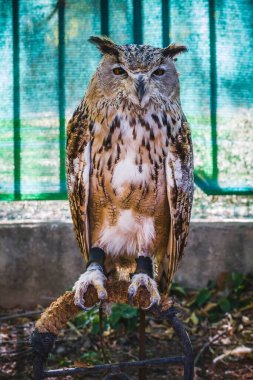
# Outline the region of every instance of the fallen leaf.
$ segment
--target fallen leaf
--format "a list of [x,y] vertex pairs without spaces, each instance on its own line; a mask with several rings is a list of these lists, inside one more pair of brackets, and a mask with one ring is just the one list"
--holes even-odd
[[226,357],[231,356],[243,357],[248,355],[251,354],[252,354],[253,350],[249,347],[243,346],[239,346],[232,350],[225,351],[225,353],[216,357],[213,361],[214,364],[223,359]]
[[82,368],[86,368],[91,367],[91,365],[87,363],[78,361],[75,361],[74,364],[75,367]]
[[190,317],[190,319],[194,325],[198,325],[199,321],[198,317],[196,316],[195,312],[193,312]]

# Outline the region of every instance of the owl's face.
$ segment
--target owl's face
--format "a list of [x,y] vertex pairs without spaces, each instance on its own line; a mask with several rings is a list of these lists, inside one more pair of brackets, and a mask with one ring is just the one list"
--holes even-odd
[[102,96],[111,100],[126,100],[138,107],[145,108],[150,102],[163,103],[172,97],[176,98],[179,97],[179,83],[178,76],[173,59],[176,55],[186,50],[186,46],[179,46],[171,45],[165,49],[155,48],[150,46],[140,45],[117,45],[107,38],[101,37],[91,37],[90,41],[94,43],[103,53],[103,57],[93,79],[93,82],[99,90]]

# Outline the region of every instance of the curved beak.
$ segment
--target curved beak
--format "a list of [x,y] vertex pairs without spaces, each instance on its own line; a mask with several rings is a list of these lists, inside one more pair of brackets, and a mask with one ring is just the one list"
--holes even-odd
[[145,91],[145,83],[143,78],[141,78],[137,80],[137,95],[140,102],[141,102],[142,99],[144,95]]
[[136,90],[137,96],[140,102],[141,102],[143,97],[145,93],[145,82],[143,76],[139,76],[137,79],[136,84]]

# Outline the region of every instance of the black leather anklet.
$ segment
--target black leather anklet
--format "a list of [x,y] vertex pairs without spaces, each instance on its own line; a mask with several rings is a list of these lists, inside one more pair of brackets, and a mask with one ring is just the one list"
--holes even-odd
[[89,260],[86,265],[86,269],[88,268],[91,263],[95,263],[104,268],[105,254],[105,253],[101,248],[95,247],[93,248],[91,248],[89,258]]
[[141,273],[146,274],[151,278],[153,279],[154,278],[153,269],[153,265],[152,260],[150,257],[140,256],[139,257],[135,259],[135,260],[137,264],[136,268],[135,273],[132,274],[131,277],[136,274],[140,274]]

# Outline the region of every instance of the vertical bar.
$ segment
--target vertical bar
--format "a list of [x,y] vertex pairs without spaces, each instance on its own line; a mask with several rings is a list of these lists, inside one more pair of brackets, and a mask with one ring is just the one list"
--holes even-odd
[[134,43],[137,44],[142,44],[143,42],[143,25],[142,4],[142,0],[133,0],[133,33]]
[[21,144],[20,121],[20,71],[19,38],[19,0],[12,0],[12,11],[13,33],[13,124],[14,134],[13,132],[14,140],[14,196],[15,200],[21,200]]
[[216,38],[215,15],[215,0],[209,0],[209,22],[210,44],[210,104],[210,110],[211,128],[212,150],[212,156],[213,166],[212,177],[213,181],[217,182],[218,176],[218,155],[217,132],[217,73],[216,50]]
[[182,346],[185,358],[184,359],[184,371],[183,380],[193,380],[194,374],[194,359],[193,352],[190,339],[182,321],[178,318],[177,317],[177,311],[173,306],[166,311],[167,317],[180,340],[180,342]]
[[169,46],[170,42],[170,0],[162,0],[162,31],[163,47]]
[[[139,360],[143,360],[146,359],[145,344],[145,311],[140,308],[139,310],[140,314],[140,318],[139,335]],[[146,368],[140,368],[139,371],[139,380],[146,380]]]
[[100,0],[101,21],[101,35],[108,36],[109,36],[109,0]]
[[64,74],[65,68],[65,0],[58,0],[58,89],[59,101],[58,105],[59,113],[59,139],[60,161],[60,192],[65,194],[66,190],[66,184],[65,161],[65,78]]

